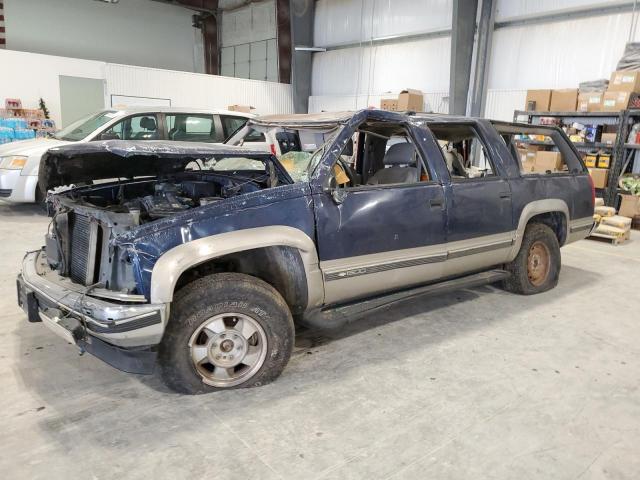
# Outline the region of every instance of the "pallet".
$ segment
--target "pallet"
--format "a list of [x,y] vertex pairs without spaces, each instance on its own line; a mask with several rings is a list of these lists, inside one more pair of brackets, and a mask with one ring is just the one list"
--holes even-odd
[[602,241],[606,241],[610,243],[615,246],[619,245],[624,243],[630,239],[630,231],[626,231],[623,236],[617,236],[607,235],[599,233],[593,233],[587,238],[593,240]]

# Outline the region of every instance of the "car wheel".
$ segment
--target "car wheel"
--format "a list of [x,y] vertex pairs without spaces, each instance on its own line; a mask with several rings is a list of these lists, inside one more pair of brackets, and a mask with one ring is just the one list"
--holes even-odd
[[559,244],[555,233],[546,225],[538,223],[532,223],[526,227],[520,250],[514,260],[506,266],[511,275],[509,279],[505,280],[504,285],[505,289],[512,292],[527,295],[537,294],[554,288],[558,282],[561,265],[561,257]]
[[201,278],[185,286],[173,303],[171,316],[161,343],[158,357],[161,376],[166,384],[173,390],[181,393],[196,394],[226,389],[259,386],[271,382],[281,374],[290,357],[294,341],[294,326],[290,310],[281,295],[266,282],[248,275],[232,273],[222,273]]

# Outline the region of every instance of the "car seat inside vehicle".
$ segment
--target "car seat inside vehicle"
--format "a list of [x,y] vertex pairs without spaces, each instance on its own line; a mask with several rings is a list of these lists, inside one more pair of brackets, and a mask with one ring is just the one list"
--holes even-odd
[[139,140],[152,140],[158,138],[157,125],[155,118],[147,116],[140,118],[140,127],[145,130],[135,134],[134,139]]
[[418,173],[416,162],[416,153],[413,143],[397,143],[391,146],[386,152],[383,160],[384,168],[378,170],[367,182],[370,185],[381,184],[410,183],[416,181]]

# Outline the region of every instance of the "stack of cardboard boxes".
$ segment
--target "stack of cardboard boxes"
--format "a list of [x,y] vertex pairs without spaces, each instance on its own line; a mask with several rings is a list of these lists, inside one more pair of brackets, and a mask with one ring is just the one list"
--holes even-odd
[[46,119],[43,111],[39,109],[27,109],[22,107],[21,99],[11,98],[5,100],[5,109],[0,108],[0,144],[14,141],[46,136],[55,130],[55,123],[51,119]]
[[613,72],[606,90],[596,91],[580,91],[576,89],[545,89],[527,90],[525,109],[529,111],[543,112],[547,111],[556,112],[570,112],[574,111],[587,112],[597,112],[602,111],[615,112],[629,108],[635,108],[640,107],[640,70],[623,71]]

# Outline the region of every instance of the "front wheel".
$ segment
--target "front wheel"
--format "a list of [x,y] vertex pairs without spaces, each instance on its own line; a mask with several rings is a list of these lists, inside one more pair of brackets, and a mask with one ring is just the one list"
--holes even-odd
[[164,381],[173,390],[183,393],[195,394],[225,389],[258,386],[268,383],[278,377],[288,362],[293,347],[294,335],[294,326],[291,314],[283,298],[273,287],[261,280],[244,274],[221,273],[199,279],[188,285],[177,295],[159,352],[159,366]]
[[506,268],[511,274],[509,279],[505,280],[504,285],[505,289],[512,292],[527,295],[537,294],[554,288],[558,282],[561,265],[561,257],[559,244],[555,233],[546,225],[534,222],[526,227],[521,246],[517,256]]

